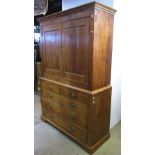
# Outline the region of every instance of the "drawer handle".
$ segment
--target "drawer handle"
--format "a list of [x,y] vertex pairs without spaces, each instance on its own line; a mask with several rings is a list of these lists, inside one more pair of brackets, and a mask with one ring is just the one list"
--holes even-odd
[[69,116],[70,120],[74,120],[75,121],[76,120],[76,116]]
[[52,90],[52,86],[48,86],[49,90]]
[[72,108],[76,108],[75,104],[71,103],[70,106]]
[[69,129],[70,132],[75,132],[75,128],[74,127],[70,127],[70,131]]
[[64,104],[62,103],[59,104],[61,105],[59,106],[64,107]]
[[54,107],[47,102],[45,105],[45,106],[48,110],[48,112],[50,108],[51,109]]
[[75,93],[71,93],[71,98],[75,98],[76,96],[76,94]]
[[49,102],[48,105],[50,108],[54,108],[53,107]]
[[48,97],[53,97],[52,93],[50,91],[48,95],[50,96]]
[[54,119],[54,117],[55,116],[51,115],[51,118]]

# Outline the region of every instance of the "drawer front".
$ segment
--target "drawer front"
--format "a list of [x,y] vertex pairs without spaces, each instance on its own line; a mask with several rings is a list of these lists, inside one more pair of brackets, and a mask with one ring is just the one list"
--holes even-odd
[[44,113],[43,112],[43,116],[44,116],[54,123],[62,128],[70,134],[76,137],[84,142],[87,142],[87,130],[84,129],[66,120],[63,116],[52,111],[51,110],[50,108],[44,105],[43,106],[42,108]]
[[77,91],[69,88],[62,87],[61,90],[61,95],[62,95],[70,99],[82,102],[83,103],[87,103],[88,105],[89,101],[89,96],[86,94],[82,92]]
[[66,120],[71,122],[75,124],[77,124],[82,127],[86,129],[87,129],[88,125],[87,124],[88,120],[87,122],[88,118],[87,120],[88,115],[86,114],[81,114],[80,112],[80,114],[76,112],[69,109],[64,108],[61,104],[45,99],[42,99],[41,101],[43,105],[47,106],[51,109],[50,110],[60,115]]
[[44,90],[51,92],[53,92],[59,94],[60,94],[60,87],[57,85],[47,81],[43,80],[41,80],[41,89]]

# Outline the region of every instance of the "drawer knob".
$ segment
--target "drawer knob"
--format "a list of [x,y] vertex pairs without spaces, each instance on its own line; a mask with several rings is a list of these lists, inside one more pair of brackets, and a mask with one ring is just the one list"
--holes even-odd
[[75,93],[71,93],[71,98],[75,98],[76,96],[76,94]]
[[75,104],[71,103],[70,106],[72,108],[76,108]]
[[49,90],[52,90],[52,86],[48,86]]
[[53,107],[49,102],[48,105],[50,108],[54,108]]
[[62,103],[59,104],[61,105],[59,106],[64,107],[64,104]]
[[54,116],[52,114],[51,118],[54,119]]
[[75,132],[75,128],[74,127],[70,127],[70,131],[69,129],[70,132]]
[[76,120],[76,116],[69,116],[70,120]]
[[48,111],[54,107],[48,102],[44,104],[46,105],[45,106]]
[[49,94],[49,97],[52,97],[53,96],[51,92],[49,92],[48,96]]

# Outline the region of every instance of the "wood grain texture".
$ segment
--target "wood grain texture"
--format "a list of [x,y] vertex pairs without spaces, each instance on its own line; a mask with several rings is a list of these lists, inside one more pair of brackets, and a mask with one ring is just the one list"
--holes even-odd
[[84,89],[80,88],[67,84],[61,83],[57,81],[53,81],[53,80],[42,77],[41,78],[40,77],[41,81],[45,81],[48,82],[46,81],[50,82],[48,84],[52,83],[50,84],[56,84],[60,86],[62,86],[75,90],[85,93],[93,95],[100,92],[110,88],[112,87],[109,85],[106,86],[95,90],[91,91]]
[[[42,23],[51,19],[57,20],[61,19],[61,17],[66,15],[67,16],[72,19],[73,17],[75,20],[76,16],[71,17],[73,16],[71,15],[76,12],[87,11],[89,9],[93,9],[93,8],[101,10],[104,12],[106,12],[110,14],[113,14],[114,15],[116,11],[116,10],[110,7],[95,1],[93,2],[86,4],[73,8],[63,11],[49,15],[38,19],[38,21]],[[86,15],[88,14],[86,13],[85,13]],[[78,17],[81,18],[81,17],[82,16]],[[49,21],[50,23],[52,22],[50,21]],[[69,16],[70,14],[71,16]]]
[[89,82],[88,81],[88,64],[89,44],[89,18],[81,18],[83,19],[72,20],[67,22],[63,22],[62,25],[62,44],[63,62],[64,66],[63,67],[64,74],[64,78],[75,81],[76,80],[85,83]]
[[92,90],[100,88],[106,86],[110,84],[111,63],[112,49],[112,39],[113,21],[113,15],[107,13],[97,9],[95,10],[94,23],[94,38],[93,57],[93,61],[92,86]]
[[99,93],[92,96],[92,101],[89,106],[88,123],[89,132],[88,135],[88,144],[91,146],[98,142],[99,140],[107,134],[109,133],[110,115],[111,96],[111,89],[109,89]]
[[56,104],[58,103],[51,101],[53,100],[48,101],[50,100],[42,100],[43,107],[47,107],[45,108],[48,109],[50,114],[55,113],[63,118],[63,121],[64,119],[66,123],[67,122],[71,123],[75,126],[77,126],[82,129],[86,129],[87,131],[87,115],[81,114],[80,116],[77,112],[73,111],[69,110],[71,109],[65,109],[64,106],[63,108],[61,104]]
[[79,138],[81,141],[86,142],[87,142],[87,130],[82,129],[82,128],[75,124],[71,122],[67,121],[66,120],[62,115],[60,115],[57,113],[52,112],[51,114],[51,112],[48,107],[47,109],[45,105],[43,108],[44,114],[42,117],[44,118],[48,118],[48,120],[59,126],[61,128],[65,130],[67,130],[65,131],[71,134],[75,137]]
[[79,143],[87,152],[92,153],[110,137],[109,131],[111,98],[111,90],[112,88],[110,84],[111,69],[112,47],[113,21],[115,10],[96,2],[93,2],[85,5],[48,16],[40,19],[41,27],[41,48],[40,46],[42,60],[41,81],[41,93],[42,115],[42,119],[53,125]]
[[42,52],[44,69],[43,70],[43,76],[46,72],[46,74],[56,75],[54,76],[60,76],[62,71],[62,67],[61,52],[61,25],[59,24],[54,24],[52,25],[48,25],[43,27],[42,31],[43,37],[42,35],[43,41],[43,47]]

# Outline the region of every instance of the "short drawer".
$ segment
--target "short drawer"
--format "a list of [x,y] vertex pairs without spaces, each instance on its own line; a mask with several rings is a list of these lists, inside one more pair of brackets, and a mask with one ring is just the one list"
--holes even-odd
[[68,132],[70,134],[76,137],[84,142],[87,142],[87,130],[84,129],[79,126],[67,121],[64,117],[56,113],[51,111],[50,109],[45,106],[43,106],[43,110],[44,112],[43,116],[45,117],[52,122],[57,125],[61,128]]
[[[62,116],[62,118],[63,118],[68,121],[74,123],[72,124],[77,124],[83,128],[87,129],[88,125],[87,126],[88,118],[87,119],[88,115],[86,114],[81,114],[83,113],[73,111],[69,109],[65,108],[65,107],[58,103],[55,103],[55,102],[44,99],[41,100],[43,106],[45,106],[53,112],[54,112]],[[80,113],[80,115],[78,114]]]
[[53,92],[59,94],[60,94],[60,86],[50,82],[43,80],[41,80],[41,89],[44,90],[51,92]]
[[88,94],[72,89],[63,87],[61,87],[61,95],[62,95],[69,98],[70,99],[82,102],[87,103],[89,103],[89,98]]

